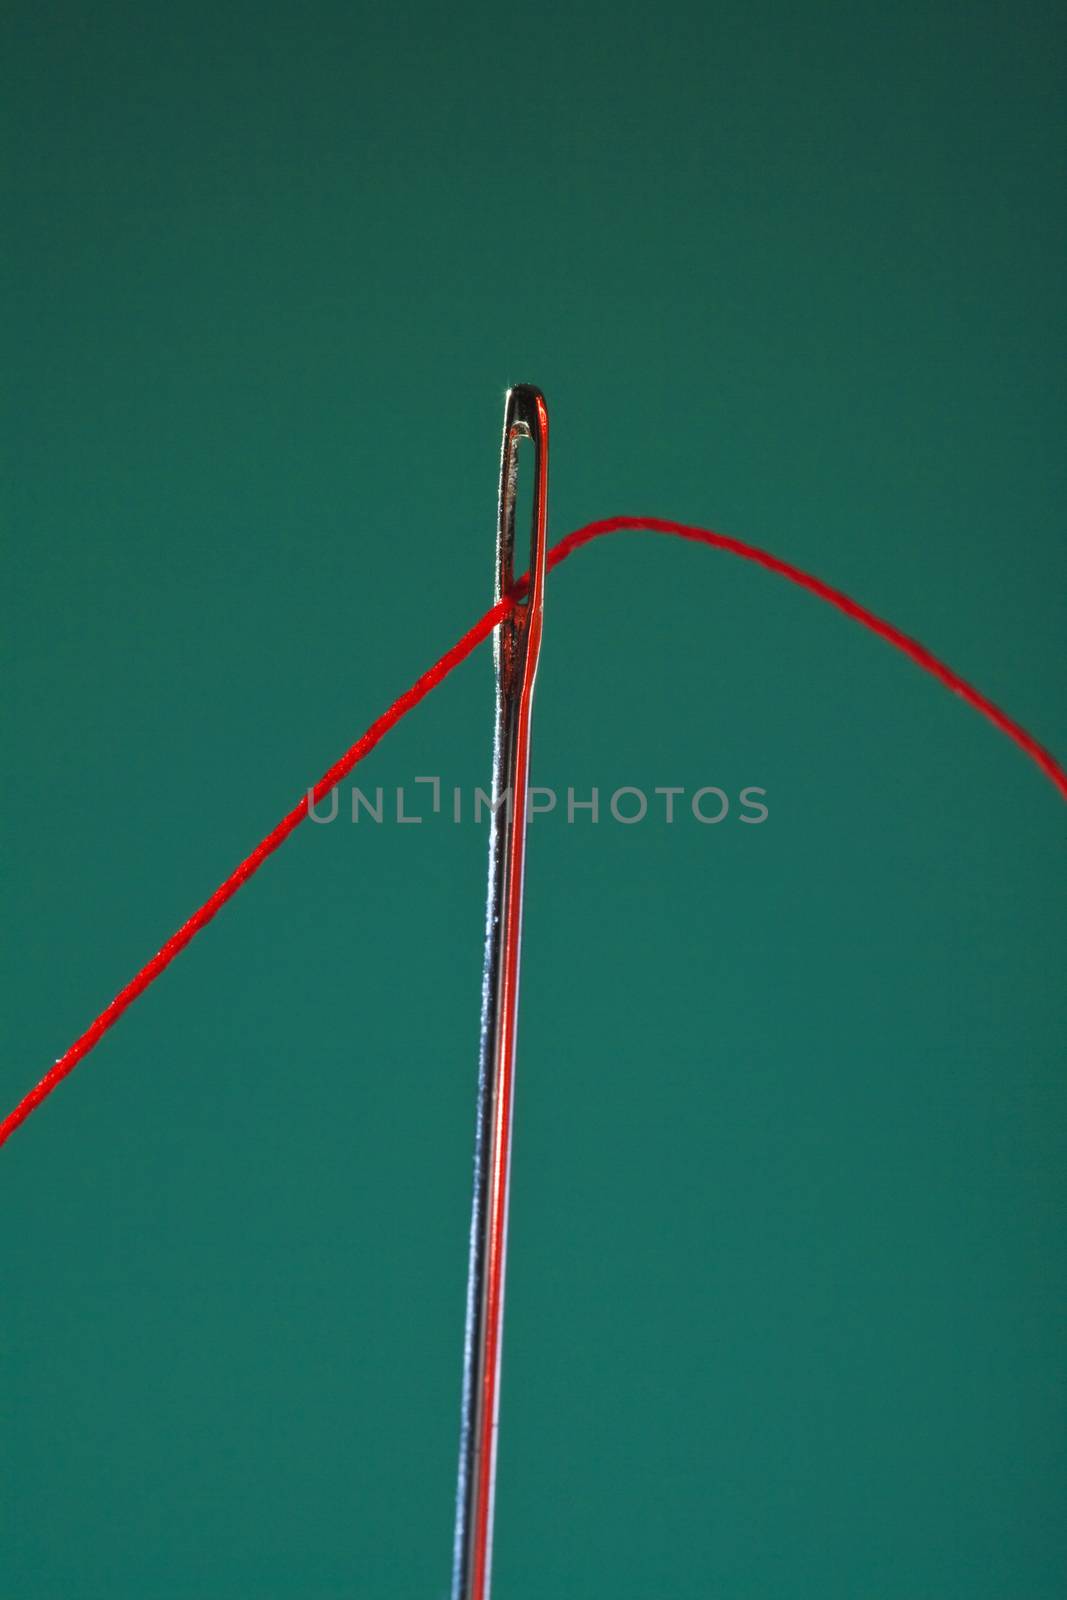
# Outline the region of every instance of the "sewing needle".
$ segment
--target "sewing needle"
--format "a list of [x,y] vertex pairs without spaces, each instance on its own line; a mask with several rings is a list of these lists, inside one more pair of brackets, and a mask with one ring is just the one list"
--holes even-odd
[[541,638],[547,538],[548,419],[544,396],[534,387],[519,384],[508,391],[505,408],[496,545],[496,600],[510,593],[514,583],[515,520],[520,440],[532,441],[534,473],[529,580],[527,593],[495,630],[496,697],[487,913],[468,1290],[453,1577],[453,1600],[488,1600],[490,1588],[519,971],[532,702]]

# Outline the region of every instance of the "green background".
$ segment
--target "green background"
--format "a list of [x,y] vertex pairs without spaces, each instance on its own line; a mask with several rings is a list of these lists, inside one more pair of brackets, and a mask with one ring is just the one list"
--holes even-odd
[[[0,1077],[5,1110],[360,730],[481,612],[489,597],[502,393],[513,380],[543,385],[553,421],[552,533],[619,511],[711,523],[813,569],[925,641],[1063,755],[1067,737],[1060,664],[1065,586],[1064,29],[1056,6],[732,3],[706,6],[16,5],[5,26],[6,1019]],[[633,534],[585,550],[549,582],[533,778],[556,787],[765,786],[765,826],[537,821],[530,849],[496,1557],[499,1597],[1041,1599],[1065,1594],[1064,1323],[1063,804],[1006,739],[895,654],[800,591],[722,554]],[[484,827],[306,826],[3,1152],[2,1594],[16,1600],[443,1597],[450,1563],[484,890]],[[492,664],[484,648],[373,755],[363,786],[435,774],[468,790],[488,779]]]

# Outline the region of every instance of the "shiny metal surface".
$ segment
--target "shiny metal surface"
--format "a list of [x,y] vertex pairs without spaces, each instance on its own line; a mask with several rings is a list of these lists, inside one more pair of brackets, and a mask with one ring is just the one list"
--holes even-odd
[[496,600],[510,592],[514,581],[515,512],[520,439],[532,440],[534,475],[528,591],[498,629],[495,636],[496,696],[487,914],[460,1450],[453,1574],[453,1600],[488,1600],[490,1587],[518,991],[532,701],[541,640],[547,541],[548,418],[544,398],[537,389],[523,385],[509,390],[505,407],[497,533]]

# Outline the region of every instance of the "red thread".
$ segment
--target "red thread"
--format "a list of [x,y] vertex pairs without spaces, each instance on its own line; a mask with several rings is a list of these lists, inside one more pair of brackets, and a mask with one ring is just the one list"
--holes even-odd
[[[522,578],[511,595],[493,606],[476,624],[383,713],[314,786],[310,798],[305,795],[126,986],[0,1124],[0,1146],[54,1090],[128,1008],[143,993],[307,816],[310,803],[317,804],[376,746],[383,736],[434,688],[489,635],[524,593],[528,580]],[[736,538],[660,518],[612,517],[593,522],[565,536],[547,555],[549,569],[558,565],[580,547],[603,535],[626,530],[665,533],[723,550],[756,563],[815,594],[891,644],[978,711],[1026,752],[1067,800],[1067,771],[1022,727],[916,641],[836,589],[800,569]]]

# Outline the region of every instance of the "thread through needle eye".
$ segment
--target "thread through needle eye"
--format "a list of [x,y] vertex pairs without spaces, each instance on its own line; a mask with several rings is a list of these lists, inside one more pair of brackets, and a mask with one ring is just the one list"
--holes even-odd
[[547,546],[548,418],[543,394],[529,385],[509,389],[505,409],[497,525],[495,599],[500,600],[512,592],[520,441],[532,441],[533,473],[529,583],[524,597],[497,626],[494,639],[496,683],[488,889],[468,1288],[453,1577],[453,1600],[488,1600],[490,1590],[513,1103],[532,704],[541,641]]

